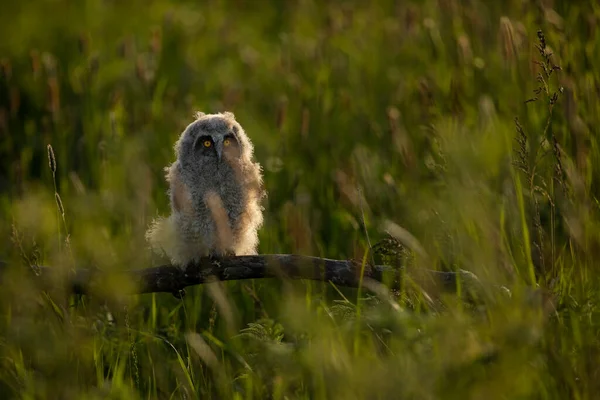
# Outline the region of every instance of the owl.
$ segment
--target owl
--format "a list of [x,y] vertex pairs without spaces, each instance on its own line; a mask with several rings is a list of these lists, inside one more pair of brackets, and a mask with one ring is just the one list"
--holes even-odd
[[261,167],[253,158],[253,145],[232,112],[209,114],[198,112],[195,120],[185,128],[175,145],[176,161],[165,168],[169,191],[171,215],[155,219],[145,235],[151,246],[157,252],[164,251],[174,265],[184,268],[189,264],[198,261],[201,257],[231,255],[255,255],[258,242],[258,230],[263,222],[263,209],[261,203],[266,194],[263,185]]

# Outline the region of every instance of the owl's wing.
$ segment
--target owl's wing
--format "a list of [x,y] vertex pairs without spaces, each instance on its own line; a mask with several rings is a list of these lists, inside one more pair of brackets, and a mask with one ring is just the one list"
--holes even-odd
[[176,162],[167,168],[167,175],[166,177],[167,181],[170,185],[170,197],[173,210],[180,213],[192,213],[193,209],[193,202],[189,190],[181,178],[180,163]]
[[247,201],[253,202],[256,201],[260,201],[265,197],[267,193],[263,182],[261,165],[248,159],[242,158],[239,162],[232,164],[237,180],[244,188]]

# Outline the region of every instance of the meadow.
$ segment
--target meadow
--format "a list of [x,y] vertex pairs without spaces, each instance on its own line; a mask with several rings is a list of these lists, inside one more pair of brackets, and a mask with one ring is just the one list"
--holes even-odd
[[[597,198],[600,190],[600,5],[595,2],[544,0],[277,1],[101,0],[33,0],[2,4],[0,23],[0,261],[0,398],[64,399],[595,399],[600,391],[600,205]],[[181,300],[168,293],[126,295],[129,282],[113,279],[92,295],[73,296],[63,282],[74,268],[95,268],[105,273],[156,266],[166,261],[149,251],[144,235],[152,219],[169,211],[163,168],[174,160],[173,144],[196,111],[211,112],[231,111],[254,142],[256,159],[263,165],[267,196],[258,252],[265,254],[293,254],[384,263],[402,271],[402,285],[392,290],[336,287],[328,282],[269,279],[224,282],[190,287]],[[477,277],[477,288],[444,289],[422,277],[424,270],[469,271]],[[54,269],[53,282],[39,282],[38,265]]]

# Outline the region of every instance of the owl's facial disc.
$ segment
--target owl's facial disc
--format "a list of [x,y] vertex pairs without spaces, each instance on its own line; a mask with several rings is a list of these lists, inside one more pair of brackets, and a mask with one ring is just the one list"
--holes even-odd
[[213,155],[214,151],[215,143],[212,137],[208,135],[200,135],[195,139],[193,149],[194,147],[194,151],[200,154],[205,157]]
[[234,135],[230,133],[224,134],[200,135],[195,139],[194,146],[195,151],[204,157],[212,157],[216,156],[218,164],[222,162],[223,156],[227,159],[238,157],[239,153],[238,143]]
[[239,152],[238,143],[234,135],[229,133],[225,135],[220,135],[217,137],[212,137],[215,141],[215,149],[216,149],[219,162],[221,161],[224,156],[226,160],[239,157]]

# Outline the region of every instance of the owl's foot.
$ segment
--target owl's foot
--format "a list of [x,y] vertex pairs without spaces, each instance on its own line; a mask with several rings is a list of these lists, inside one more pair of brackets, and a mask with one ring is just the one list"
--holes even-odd
[[222,256],[225,257],[231,257],[235,256],[235,252],[231,250],[225,250],[227,251],[223,252]]
[[235,253],[231,250],[219,251],[211,250],[209,253],[208,257],[211,261],[216,260],[220,258],[226,257],[230,257],[235,256]]

